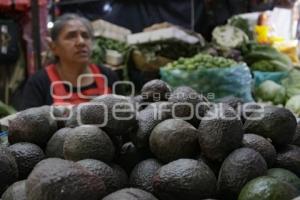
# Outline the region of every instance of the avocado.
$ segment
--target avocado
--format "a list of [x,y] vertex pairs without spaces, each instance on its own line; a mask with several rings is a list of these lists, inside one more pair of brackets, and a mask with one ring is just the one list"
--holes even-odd
[[179,118],[184,119],[186,118],[188,122],[192,124],[193,126],[198,127],[201,119],[209,108],[208,101],[206,98],[198,93],[193,89],[189,87],[185,86],[180,86],[182,87],[177,87],[171,94],[168,100],[169,102],[173,103],[173,110],[174,116],[173,114],[172,118]]
[[126,172],[123,168],[116,164],[111,163],[110,166],[113,170],[116,175],[118,180],[117,180],[120,184],[120,188],[124,188],[128,186],[128,176]]
[[240,191],[247,182],[255,178],[266,174],[267,170],[267,165],[265,161],[261,155],[253,149],[247,148],[239,148],[232,152],[224,161],[222,165],[219,173],[218,182],[218,190],[222,196],[228,199],[236,199]]
[[17,143],[8,147],[8,148],[12,153],[14,156],[17,163],[19,175],[19,179],[22,180],[22,179],[26,179],[36,164],[45,158],[44,152],[43,151],[39,146],[35,145],[36,144],[21,142],[23,143]]
[[77,121],[78,117],[78,105],[73,105],[75,106],[72,106],[69,113],[68,118],[65,122],[65,127],[72,128],[79,126],[78,119]]
[[244,100],[238,97],[232,96],[226,96],[224,97],[219,99],[215,102],[222,103],[226,104],[230,106],[235,110],[237,111],[239,108],[240,107],[245,103]]
[[255,150],[261,154],[267,163],[268,167],[270,168],[274,164],[276,157],[276,151],[273,145],[266,139],[261,136],[253,134],[244,134],[242,144],[243,142],[243,147],[246,147],[251,148]]
[[55,121],[56,121],[57,125],[57,130],[65,127],[65,125],[68,119],[68,115],[69,117],[72,113],[72,108],[71,106],[57,105],[52,105],[51,108],[52,108],[51,113],[52,111],[51,116],[53,116]]
[[204,162],[191,159],[180,159],[169,163],[161,167],[153,178],[153,187],[156,194],[158,195],[159,199],[166,200],[196,200],[213,197],[216,193],[216,178],[214,174],[208,166]]
[[131,135],[132,140],[136,147],[140,149],[142,148],[145,149],[149,149],[149,138],[151,134],[151,132],[156,125],[165,120],[171,118],[171,103],[167,102],[156,102],[158,103],[153,103],[148,106],[148,107],[141,111],[137,114],[138,126],[138,130]]
[[28,200],[80,200],[84,199],[95,200],[100,200],[106,193],[106,188],[103,180],[99,177],[87,171],[81,166],[71,161],[64,160],[57,158],[50,158],[44,160],[37,164],[29,176],[26,183],[26,192]]
[[137,164],[141,161],[144,160],[146,155],[141,151],[137,149],[133,143],[131,142],[127,142],[122,146],[119,157],[117,161],[118,164],[125,170],[127,174],[131,174],[130,173],[135,166]]
[[[136,129],[137,127],[136,112],[135,107],[130,99],[130,98],[118,95],[110,94],[106,95],[102,95],[98,97],[97,97],[91,101],[92,104],[101,105],[103,105],[102,108],[105,108],[105,111],[101,113],[104,118],[104,120],[100,119],[105,122],[103,127],[101,127],[108,135],[119,136],[121,136],[127,134],[133,130],[131,129]],[[91,115],[87,112],[87,116]]]
[[271,106],[267,106],[260,112],[256,112],[252,113],[246,121],[243,128],[244,128],[245,132],[260,135],[266,138],[270,138],[275,146],[283,146],[289,144],[292,140],[294,136],[296,129],[297,123],[296,119],[292,113],[288,109]]
[[106,117],[109,111],[108,111],[106,106],[107,105],[94,102],[93,103],[89,102],[88,103],[80,104],[78,105],[76,115],[77,113],[77,121],[78,125],[94,125],[100,127],[98,128],[102,128],[106,125],[107,121],[106,123],[107,118]]
[[142,95],[138,95],[133,97],[132,96],[131,100],[134,105],[136,110],[139,112],[147,107],[148,104],[149,106],[149,102],[144,102],[143,99]]
[[18,177],[18,170],[16,161],[13,155],[6,147],[1,147],[0,145],[0,196],[7,188],[7,187],[16,181],[17,181]]
[[145,160],[136,165],[132,171],[130,177],[130,186],[136,188],[142,189],[151,193],[154,193],[154,190],[152,184],[152,180],[157,171],[162,165],[158,160],[154,159],[148,159],[146,160]]
[[274,167],[283,168],[289,170],[294,173],[298,176],[300,177],[300,147],[293,145],[289,145],[279,151],[278,152]]
[[296,145],[300,147],[300,123],[299,121],[296,128],[296,132],[294,136],[292,144]]
[[202,161],[207,165],[208,165],[211,170],[213,171],[216,177],[218,176],[222,163],[220,162],[212,161],[204,156],[203,154],[199,154],[201,155],[197,157],[197,160]]
[[288,170],[287,170],[280,168],[272,168],[267,171],[267,176],[269,176],[279,180],[279,181],[283,181],[288,183],[294,186],[300,193],[300,178],[295,174]]
[[239,195],[238,200],[290,200],[295,197],[296,197],[298,192],[297,191],[294,187],[289,184],[280,181],[272,177],[265,176],[261,176],[252,180],[245,185],[241,191]]
[[72,130],[72,134],[70,134],[66,137],[63,148],[64,155],[65,159],[77,161],[90,158],[91,159],[95,159],[100,160],[106,162],[111,162],[114,157],[115,149],[112,142],[105,132],[95,126],[89,125],[84,125],[75,128]]
[[76,162],[90,172],[100,177],[104,182],[108,194],[120,189],[121,189],[121,183],[118,182],[117,174],[115,174],[113,169],[108,165],[105,163],[104,162],[92,159],[87,159],[83,160]]
[[209,159],[216,162],[222,162],[227,156],[230,153],[234,150],[240,147],[242,143],[243,134],[242,123],[239,117],[234,110],[234,109],[227,105],[223,104],[214,104],[213,106],[204,117],[201,122],[198,129],[199,133],[199,142],[201,149],[202,153]]
[[8,134],[8,140],[10,144],[14,144],[20,142],[27,142],[36,144],[42,148],[44,148],[48,141],[57,129],[57,125],[56,121],[52,118],[51,114],[51,110],[50,106],[41,106],[43,107],[32,108],[22,111],[13,119],[9,121]]
[[63,150],[63,146],[67,135],[72,133],[72,128],[70,128],[66,127],[66,128],[59,129],[58,131],[54,133],[54,134],[50,139],[47,144],[46,149],[46,153],[47,157],[51,157],[64,158]]
[[144,102],[155,102],[168,100],[171,90],[170,86],[165,82],[164,81],[157,79],[155,79],[150,81],[145,84],[144,85],[141,90],[141,95],[143,99]]
[[255,112],[260,112],[265,106],[262,105],[258,103],[252,102],[247,102],[249,103],[244,103],[241,108],[240,113],[243,123],[245,123],[245,122],[249,117],[249,116]]
[[3,194],[1,198],[3,200],[26,200],[26,180],[24,180],[16,182],[10,186],[9,187]]
[[108,195],[109,196],[104,197],[103,200],[158,200],[157,198],[152,195],[152,194],[147,192],[140,189],[134,188],[126,188],[121,190],[120,190]]
[[151,150],[159,160],[166,163],[181,158],[191,158],[200,153],[198,141],[197,143],[198,131],[192,125],[185,121],[178,119],[169,119],[160,123],[153,129],[151,133],[149,142]]

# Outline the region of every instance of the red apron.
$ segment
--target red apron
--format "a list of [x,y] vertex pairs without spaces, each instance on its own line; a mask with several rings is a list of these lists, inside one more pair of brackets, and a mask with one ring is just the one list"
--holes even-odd
[[98,88],[92,88],[81,91],[81,93],[72,91],[72,88],[70,88],[70,92],[67,92],[67,91],[64,84],[60,78],[54,64],[53,64],[46,67],[46,71],[51,83],[51,95],[53,99],[53,104],[56,105],[60,105],[69,104],[76,105],[81,103],[88,102],[93,97],[97,96],[111,93],[111,88],[108,87],[103,77],[98,77],[101,76],[101,75],[105,77],[97,66],[93,64],[89,65],[89,67],[91,70],[95,80],[97,87]]

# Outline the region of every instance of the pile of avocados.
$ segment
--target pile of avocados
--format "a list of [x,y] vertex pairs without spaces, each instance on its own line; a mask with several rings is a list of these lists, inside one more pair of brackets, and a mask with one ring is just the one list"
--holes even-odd
[[29,109],[21,112],[9,122],[7,146],[0,146],[0,200],[162,200],[300,200],[300,124],[289,110],[283,108],[253,104],[247,107],[247,103],[232,96],[220,100],[216,103],[211,102],[193,89],[185,86],[173,88],[161,80],[153,80],[145,84],[140,95],[133,97],[110,94],[97,97],[90,102],[72,107],[69,111],[48,106]]

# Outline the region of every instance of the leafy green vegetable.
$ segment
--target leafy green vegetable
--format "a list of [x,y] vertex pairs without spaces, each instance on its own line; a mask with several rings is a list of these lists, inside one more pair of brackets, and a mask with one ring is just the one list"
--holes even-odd
[[249,29],[250,25],[246,19],[239,17],[235,16],[233,17],[228,20],[228,24],[232,26],[236,27],[240,29],[246,33],[250,40],[253,39],[253,32]]
[[5,104],[1,101],[0,102],[0,119],[8,115],[12,114],[16,112],[15,109],[10,106],[9,106]]
[[248,36],[241,30],[240,29],[230,25],[226,25],[222,26],[219,26],[214,29],[212,33],[212,40],[218,45],[225,48],[237,48],[243,45],[243,43],[248,42],[249,40]]
[[117,51],[124,55],[130,50],[130,48],[126,43],[102,37],[98,37],[94,42],[93,48],[92,59],[93,62],[98,64],[102,64],[105,63],[106,50],[108,49]]
[[283,86],[286,88],[287,92],[287,97],[289,98],[296,95],[300,95],[300,71],[296,69],[290,71],[287,78],[285,78],[282,82]]
[[275,104],[282,104],[285,102],[286,94],[285,88],[279,84],[278,84],[273,81],[267,80],[260,84],[256,90],[256,97],[264,101],[271,101]]
[[246,63],[250,66],[252,70],[256,70],[268,72],[284,71],[288,71],[293,68],[292,67],[292,63],[289,57],[279,52],[279,51],[272,47],[268,45],[263,45],[252,43],[243,46],[242,49],[244,55],[244,59]]
[[300,95],[296,95],[296,96],[291,97],[287,102],[285,107],[290,110],[294,113],[299,117],[300,117]]

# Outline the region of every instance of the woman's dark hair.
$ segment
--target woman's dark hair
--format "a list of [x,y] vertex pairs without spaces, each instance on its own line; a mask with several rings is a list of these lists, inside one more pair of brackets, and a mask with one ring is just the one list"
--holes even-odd
[[51,28],[50,32],[50,36],[52,40],[53,41],[57,40],[58,37],[61,31],[67,22],[73,20],[77,20],[79,21],[86,27],[89,34],[92,39],[93,37],[93,29],[91,24],[89,20],[76,14],[65,14],[61,16],[54,22],[54,26]]

